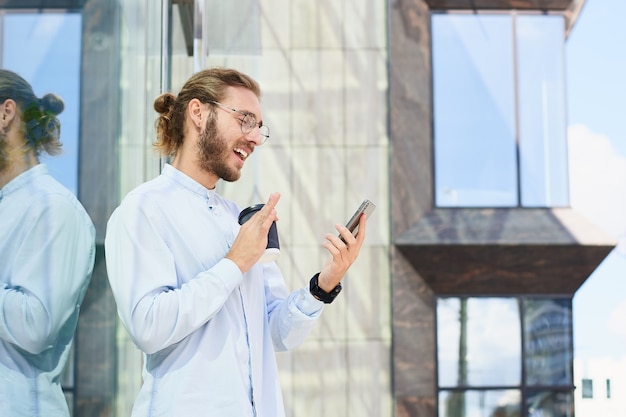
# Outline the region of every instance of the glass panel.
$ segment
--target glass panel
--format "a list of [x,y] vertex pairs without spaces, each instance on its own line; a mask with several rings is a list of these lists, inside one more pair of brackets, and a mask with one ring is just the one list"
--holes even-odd
[[519,114],[521,197],[523,206],[568,206],[567,147],[564,66],[564,22],[562,16],[519,16],[516,20],[517,49],[518,53]]
[[439,298],[437,302],[437,314],[438,370],[439,386],[446,387],[471,386],[521,385],[521,324],[517,299],[511,298],[472,298],[468,299],[452,298]]
[[201,61],[212,55],[261,55],[260,32],[260,9],[258,0],[240,0],[236,2],[227,2],[219,0],[196,0],[196,9],[201,21],[202,42]]
[[571,313],[571,301],[567,299],[559,299],[557,300],[526,300],[524,304],[525,308],[524,314],[526,359],[526,375],[527,385],[572,385],[572,347],[571,336],[572,332]]
[[[44,152],[40,156],[40,162],[45,163],[54,177],[74,194],[78,194],[78,164],[80,93],[80,62],[82,17],[79,13],[52,12],[0,12],[0,41],[0,62],[3,68],[16,72],[30,84],[38,98],[50,93],[58,95],[63,101],[65,110],[57,117],[62,125],[60,139],[63,145],[61,154],[53,157]],[[67,359],[59,377],[63,390],[73,390],[75,385],[74,378],[75,360],[73,345],[67,355]],[[73,414],[73,393],[64,392],[71,416]]]
[[521,414],[521,396],[519,390],[496,390],[474,391],[444,391],[439,391],[438,405],[439,403],[439,417],[519,417]]
[[527,400],[527,407],[528,417],[574,417],[574,403],[571,393],[563,392],[558,392],[542,391],[542,392],[529,393]]
[[457,206],[517,206],[517,171],[515,133],[515,113],[512,20],[510,16],[476,15],[433,15],[432,22],[433,52],[433,92],[436,205],[450,207]]
[[61,97],[65,105],[64,110],[58,117],[62,127],[60,139],[63,144],[62,152],[59,156],[50,157],[45,153],[41,155],[40,161],[47,164],[51,174],[73,193],[77,194],[78,153],[80,90],[81,15],[76,13],[9,13],[4,16],[3,44],[0,46],[2,67],[16,72],[31,84],[36,95],[40,97],[50,92]]

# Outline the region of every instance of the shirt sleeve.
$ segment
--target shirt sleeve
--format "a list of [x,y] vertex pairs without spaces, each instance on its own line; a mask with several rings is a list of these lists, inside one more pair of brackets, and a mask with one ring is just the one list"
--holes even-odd
[[266,296],[270,326],[274,348],[278,351],[292,350],[302,344],[313,328],[317,320],[321,315],[325,304],[311,295],[308,286],[288,294],[282,275],[274,262],[264,266],[264,271],[266,286]]
[[0,337],[30,353],[37,354],[53,346],[68,319],[77,311],[86,291],[93,268],[95,256],[95,232],[92,224],[85,213],[79,212],[77,207],[64,196],[56,194],[48,194],[31,206],[24,218],[23,233],[19,236],[12,236],[18,246],[15,257],[10,260],[10,283],[0,282]]
[[106,261],[110,284],[116,301],[120,318],[134,342],[144,353],[153,354],[180,341],[198,329],[218,313],[232,292],[242,282],[243,276],[236,264],[223,258],[208,270],[185,282],[179,283],[175,261],[165,238],[165,228],[161,223],[163,218],[157,205],[146,196],[130,194],[109,219],[105,241]]

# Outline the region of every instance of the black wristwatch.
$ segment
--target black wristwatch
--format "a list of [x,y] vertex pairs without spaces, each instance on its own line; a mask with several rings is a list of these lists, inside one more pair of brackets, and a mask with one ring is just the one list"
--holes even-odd
[[328,293],[319,287],[318,282],[319,272],[311,278],[310,283],[310,293],[317,299],[327,304],[332,303],[342,289],[341,283],[340,283]]

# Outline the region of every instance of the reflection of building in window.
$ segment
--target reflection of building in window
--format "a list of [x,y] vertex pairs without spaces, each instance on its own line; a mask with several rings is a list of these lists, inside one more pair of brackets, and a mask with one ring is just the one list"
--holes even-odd
[[439,297],[437,301],[437,352],[439,417],[463,417],[475,415],[496,416],[542,416],[569,417],[573,415],[571,299],[512,297]]
[[582,398],[593,398],[593,381],[590,379],[582,379]]

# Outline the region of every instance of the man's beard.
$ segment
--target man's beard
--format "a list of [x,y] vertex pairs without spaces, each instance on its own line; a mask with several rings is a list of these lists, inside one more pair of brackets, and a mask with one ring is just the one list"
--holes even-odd
[[217,176],[217,177],[229,182],[233,182],[239,179],[241,175],[241,170],[228,166],[227,161],[232,151],[228,145],[226,140],[218,131],[217,124],[214,117],[210,117],[207,121],[205,128],[201,133],[198,141],[197,152],[198,163],[202,169]]

